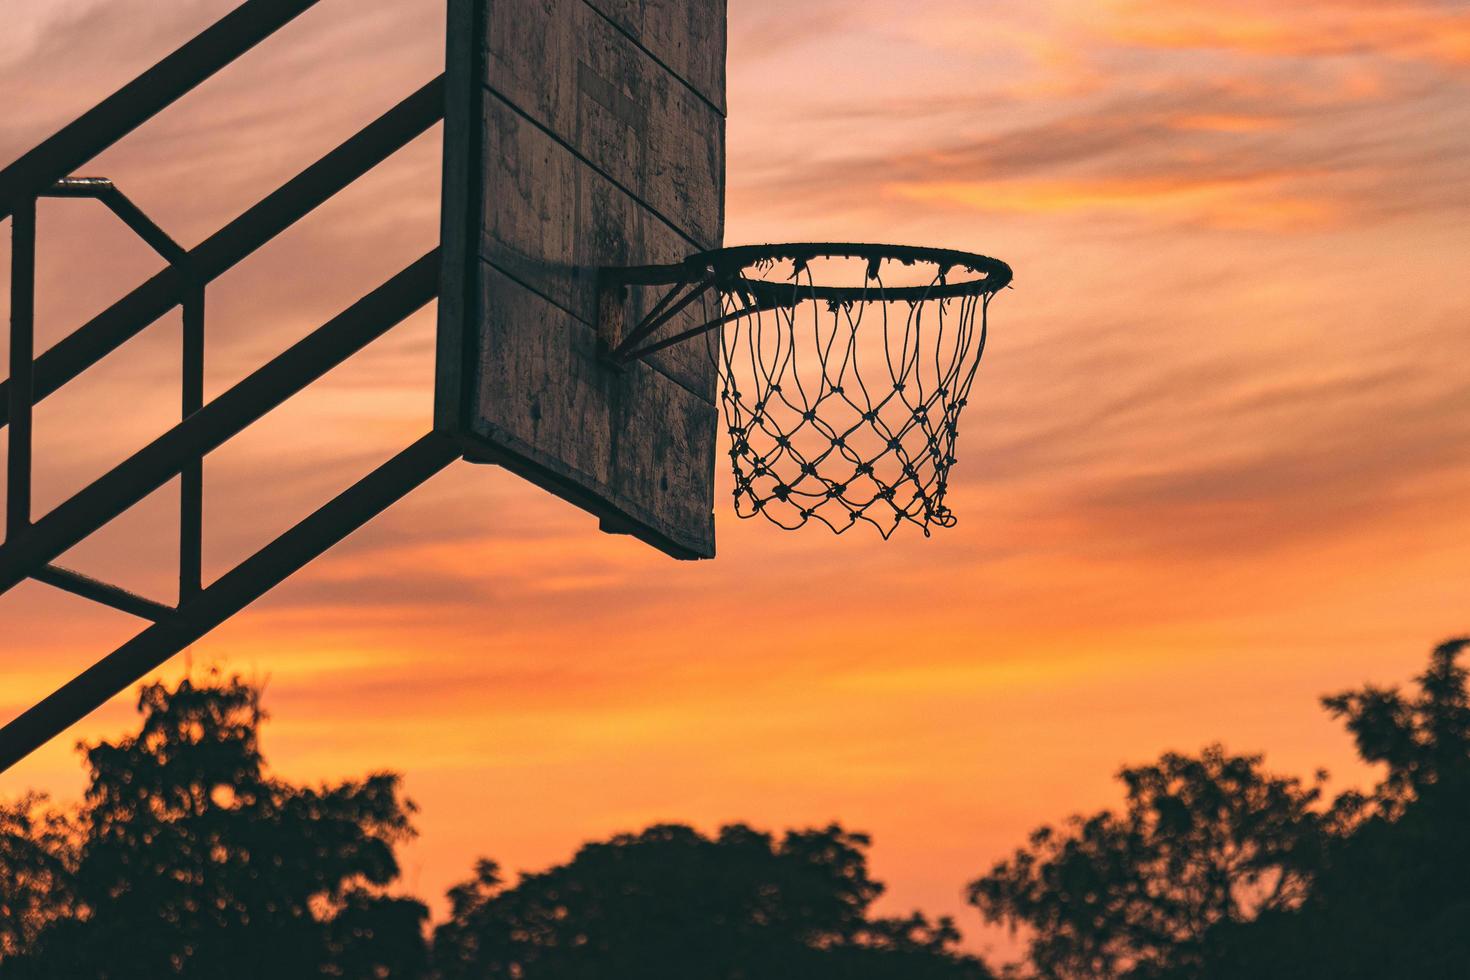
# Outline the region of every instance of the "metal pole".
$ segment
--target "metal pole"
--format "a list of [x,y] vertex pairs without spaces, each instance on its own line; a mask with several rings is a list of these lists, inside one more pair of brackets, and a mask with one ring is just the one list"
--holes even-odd
[[261,596],[460,457],[458,445],[447,436],[430,433],[394,457],[198,594],[190,608],[151,626],[0,729],[0,771],[4,771]]
[[[197,456],[186,462],[180,473],[179,582],[178,604],[182,606],[198,592],[202,583],[203,487],[203,456]],[[182,358],[181,421],[188,419],[202,408],[204,403],[204,345],[205,287],[201,284],[184,302],[182,312]]]
[[8,391],[10,423],[7,465],[6,541],[13,542],[30,525],[31,505],[34,340],[36,201],[31,198],[16,204],[12,216],[12,239],[10,337]]

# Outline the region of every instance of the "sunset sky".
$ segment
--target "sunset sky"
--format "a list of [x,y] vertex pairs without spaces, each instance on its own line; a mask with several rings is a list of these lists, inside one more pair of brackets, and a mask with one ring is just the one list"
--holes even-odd
[[[1042,0],[1021,4],[968,0],[730,0],[728,241],[887,240],[980,250],[1011,262],[1017,281],[992,306],[992,337],[962,428],[950,502],[961,523],[934,536],[786,532],[734,518],[720,471],[717,561],[676,563],[497,469],[458,464],[160,672],[169,680],[216,664],[267,684],[267,756],[290,779],[339,779],[386,767],[404,773],[423,836],[405,852],[405,885],[434,902],[483,855],[520,870],[566,859],[581,841],[662,821],[787,827],[837,820],[875,835],[874,870],[891,886],[886,908],[955,913],[977,949],[1007,942],[962,904],[961,888],[1038,824],[1117,801],[1116,768],[1218,739],[1296,774],[1326,764],[1339,788],[1367,778],[1316,696],[1367,681],[1406,682],[1438,639],[1470,630],[1470,273],[1470,8],[1450,0]],[[329,0],[83,170],[111,178],[178,239],[191,246],[443,69],[443,0]],[[206,575],[224,571],[428,428],[433,311],[429,308],[206,461]],[[215,395],[436,244],[440,131],[437,127],[209,289],[208,394]],[[231,8],[230,0],[5,0],[0,38],[0,162],[12,159]],[[177,408],[176,312],[37,409],[38,510],[52,506],[170,425]],[[48,201],[41,209],[38,347],[54,342],[160,267],[99,205]],[[0,597],[0,715],[9,718],[137,631],[138,622],[32,583]],[[167,487],[63,561],[171,602],[177,491]],[[36,787],[73,800],[83,785],[75,741],[120,734],[134,719],[130,691],[0,778],[0,796]]]

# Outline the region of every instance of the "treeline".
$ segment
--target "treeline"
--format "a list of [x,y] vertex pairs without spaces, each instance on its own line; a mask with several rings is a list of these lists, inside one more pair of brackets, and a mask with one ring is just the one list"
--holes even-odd
[[964,952],[955,922],[923,915],[880,916],[872,908],[884,888],[868,871],[868,838],[835,825],[771,835],[737,823],[708,836],[682,825],[663,825],[585,845],[564,865],[510,879],[488,859],[450,892],[450,918],[430,929],[424,903],[401,893],[396,848],[413,836],[414,807],[390,772],[323,787],[294,785],[269,774],[258,743],[263,719],[259,691],[238,677],[142,688],[137,733],[82,748],[89,781],[81,803],[62,810],[36,795],[0,804],[0,978],[298,977],[533,980],[629,977],[653,980],[899,980],[1168,980],[1230,978],[1460,978],[1470,976],[1470,698],[1461,640],[1441,645],[1409,691],[1371,687],[1323,699],[1382,777],[1372,792],[1327,795],[1324,772],[1308,780],[1268,772],[1260,755],[1234,755],[1217,746],[1122,771],[1123,806],[1039,829],[1011,856],[968,885],[967,897],[984,919],[1020,929],[1027,938],[1025,961],[998,967]]

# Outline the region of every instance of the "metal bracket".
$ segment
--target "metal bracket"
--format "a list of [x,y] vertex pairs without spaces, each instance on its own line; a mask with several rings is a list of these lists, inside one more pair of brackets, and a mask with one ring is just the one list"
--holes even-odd
[[[605,360],[617,367],[621,367],[681,340],[704,333],[718,325],[718,319],[673,338],[644,344],[656,333],[716,287],[718,279],[713,269],[701,266],[695,257],[681,264],[631,267],[611,267],[600,270],[598,282],[599,312],[598,336]],[[627,328],[626,310],[629,286],[669,286],[663,295],[631,330]]]

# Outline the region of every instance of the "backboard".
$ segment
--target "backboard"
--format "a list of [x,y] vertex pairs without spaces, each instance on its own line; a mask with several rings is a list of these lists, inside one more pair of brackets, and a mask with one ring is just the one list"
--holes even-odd
[[[435,427],[456,434],[471,460],[498,463],[601,517],[603,530],[633,534],[677,558],[714,556],[713,491],[716,427],[716,371],[704,344],[683,344],[619,369],[598,356],[598,272],[603,267],[671,263],[723,244],[726,0],[454,0],[450,3],[443,222],[444,276],[441,292]],[[629,296],[627,316],[639,318],[658,293]]]

